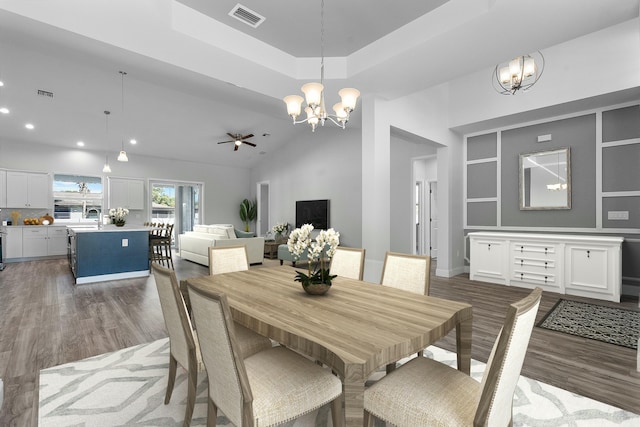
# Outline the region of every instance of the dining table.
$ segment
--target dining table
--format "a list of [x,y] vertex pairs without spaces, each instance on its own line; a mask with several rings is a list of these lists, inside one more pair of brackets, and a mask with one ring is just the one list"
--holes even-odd
[[330,367],[343,380],[345,426],[363,426],[365,381],[375,371],[424,349],[455,329],[456,337],[457,366],[460,371],[470,374],[470,364],[472,324],[472,306],[465,303],[417,294],[364,281],[340,277],[334,278],[329,292],[324,295],[308,295],[294,278],[297,270],[289,266],[257,268],[239,272],[187,278],[188,286],[202,287],[225,293],[234,319],[238,323]]

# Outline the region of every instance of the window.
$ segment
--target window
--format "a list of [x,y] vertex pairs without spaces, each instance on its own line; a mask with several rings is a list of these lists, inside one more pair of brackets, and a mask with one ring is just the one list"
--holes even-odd
[[103,189],[101,177],[73,175],[55,174],[53,181],[54,213],[54,218],[62,222],[67,221],[73,222],[88,221],[96,221],[100,219],[103,203]]

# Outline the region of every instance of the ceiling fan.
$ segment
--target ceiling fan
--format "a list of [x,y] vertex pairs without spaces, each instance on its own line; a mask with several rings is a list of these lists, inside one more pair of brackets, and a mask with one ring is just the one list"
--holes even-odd
[[242,134],[237,134],[227,133],[227,134],[231,139],[232,140],[218,142],[218,144],[232,143],[233,141],[234,145],[234,151],[237,151],[240,145],[245,144],[250,145],[248,146],[256,147],[256,144],[245,140],[254,136],[253,134],[250,134],[242,136]]

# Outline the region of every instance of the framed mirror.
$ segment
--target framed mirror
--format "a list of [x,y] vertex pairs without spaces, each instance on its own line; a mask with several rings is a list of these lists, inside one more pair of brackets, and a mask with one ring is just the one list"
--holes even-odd
[[519,194],[520,210],[555,210],[571,208],[571,184],[570,151],[569,147],[560,149],[523,154],[519,155]]

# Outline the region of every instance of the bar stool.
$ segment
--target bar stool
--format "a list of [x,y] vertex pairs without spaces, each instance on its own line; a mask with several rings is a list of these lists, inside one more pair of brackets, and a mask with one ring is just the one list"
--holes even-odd
[[156,262],[171,269],[175,269],[173,264],[171,247],[172,235],[174,225],[166,223],[163,228],[161,223],[155,233],[153,231],[150,235],[150,262]]

